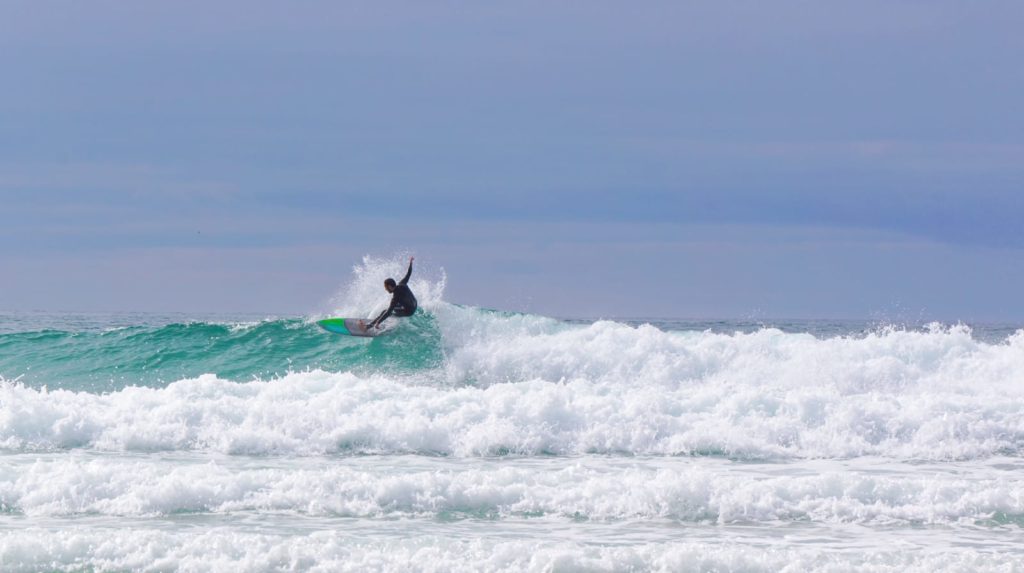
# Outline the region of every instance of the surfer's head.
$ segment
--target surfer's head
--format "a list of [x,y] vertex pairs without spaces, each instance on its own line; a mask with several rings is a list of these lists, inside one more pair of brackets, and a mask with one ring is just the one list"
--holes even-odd
[[384,281],[384,287],[389,293],[393,292],[396,287],[396,283],[393,278],[389,278]]

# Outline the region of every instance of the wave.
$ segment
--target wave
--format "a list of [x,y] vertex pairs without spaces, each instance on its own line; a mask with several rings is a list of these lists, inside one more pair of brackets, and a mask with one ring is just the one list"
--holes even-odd
[[79,530],[54,532],[28,528],[0,537],[0,560],[6,571],[76,571],[171,570],[194,572],[233,570],[254,572],[292,570],[340,571],[650,571],[654,572],[723,571],[762,573],[781,571],[887,572],[1010,571],[1024,566],[1021,554],[985,552],[965,546],[916,552],[900,546],[890,550],[851,550],[729,542],[675,542],[620,546],[598,546],[575,542],[526,540],[509,541],[452,539],[438,536],[420,536],[414,539],[365,542],[346,532],[327,531],[292,537],[227,531],[222,529],[199,532],[172,532],[156,530]]
[[[721,455],[744,459],[887,456],[909,459],[967,459],[1021,452],[1024,446],[1024,386],[1006,386],[1018,373],[1008,371],[1004,380],[984,383],[926,373],[917,380],[876,378],[856,372],[854,378],[823,378],[816,385],[788,379],[762,379],[744,372],[751,362],[772,361],[770,356],[738,357],[729,377],[718,371],[693,380],[620,380],[618,376],[463,385],[451,385],[439,380],[318,371],[294,373],[268,381],[236,382],[206,375],[156,388],[132,387],[106,394],[30,388],[20,384],[0,383],[0,447],[15,451],[41,451],[82,448],[112,451],[206,450],[234,454],[282,454],[295,455],[401,453],[450,456],[613,454],[640,455]],[[963,374],[965,356],[958,353],[950,370]],[[806,370],[793,370],[793,377],[804,378]],[[882,368],[893,372],[895,358]],[[1002,353],[1020,352],[1009,345]]]
[[921,331],[887,328],[861,334],[822,338],[770,328],[749,332],[665,331],[648,324],[636,327],[612,321],[572,324],[538,316],[490,311],[438,302],[413,318],[403,321],[389,335],[370,340],[331,335],[316,328],[313,319],[268,320],[251,323],[181,323],[79,332],[53,330],[0,334],[0,375],[31,387],[108,392],[134,386],[165,387],[172,382],[208,374],[240,382],[275,379],[290,373],[317,370],[417,379],[438,384],[479,386],[532,380],[557,381],[575,380],[673,388],[685,385],[730,384],[742,386],[830,386],[843,393],[890,392],[928,386],[968,394],[977,389],[1010,390],[1024,383],[1024,331],[1017,331],[998,343],[978,341],[969,327],[932,325]]
[[[331,335],[318,329],[311,318],[226,324],[197,322],[75,332],[45,331],[0,334],[0,447],[17,452],[81,448],[115,451],[203,450],[243,454],[411,453],[448,456],[616,454],[633,455],[719,455],[747,459],[882,456],[916,459],[967,459],[1024,452],[1024,330],[995,342],[977,340],[969,327],[932,325],[920,330],[890,328],[824,337],[765,328],[751,332],[666,331],[649,324],[633,326],[613,321],[574,324],[538,316],[484,310],[443,302],[443,280],[413,279],[425,309],[384,336],[369,340]],[[397,261],[366,260],[333,315],[381,305],[380,280],[398,269]]]
[[445,280],[443,269],[433,280],[430,272],[419,272],[410,283],[419,296],[423,313],[402,322],[402,327],[388,337],[370,341],[330,335],[315,326],[316,319],[330,316],[374,316],[389,300],[381,285],[384,278],[405,271],[398,259],[376,259],[368,257],[354,269],[354,279],[336,298],[333,310],[308,317],[230,320],[220,316],[212,320],[193,320],[180,315],[66,315],[50,314],[0,315],[0,375],[8,380],[18,380],[29,386],[100,392],[116,391],[131,386],[164,387],[174,381],[210,373],[232,380],[270,379],[291,372],[318,369],[333,371],[400,373],[438,368],[443,358],[440,337],[430,312],[442,302]]
[[107,515],[152,517],[186,513],[260,513],[288,512],[311,516],[383,518],[412,517],[441,518],[534,518],[542,516],[604,521],[650,519],[725,524],[796,522],[852,523],[862,525],[1024,525],[1024,484],[1012,479],[955,475],[893,476],[831,471],[820,475],[773,477],[725,474],[705,468],[628,468],[615,471],[576,465],[555,469],[509,467],[459,470],[399,471],[389,466],[374,469],[346,467],[232,469],[212,463],[188,465],[130,461],[111,462],[105,459],[86,462],[64,460],[0,469],[0,507],[5,512],[35,516]]
[[281,319],[244,323],[187,322],[153,326],[138,326],[96,331],[70,331],[50,330],[0,334],[0,372],[29,386],[100,392],[110,392],[133,386],[164,387],[174,381],[210,373],[236,380],[269,379],[291,372],[314,369],[337,371],[396,373],[428,370],[439,366],[443,358],[432,318],[428,314],[415,317],[393,336],[368,343],[364,340],[326,334],[309,319]]

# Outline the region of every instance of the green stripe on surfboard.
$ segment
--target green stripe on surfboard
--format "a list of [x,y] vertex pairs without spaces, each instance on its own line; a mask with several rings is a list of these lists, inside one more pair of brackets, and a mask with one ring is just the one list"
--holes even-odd
[[351,333],[345,325],[345,318],[329,318],[327,319],[320,320],[316,323],[327,331],[334,333],[346,335],[351,335]]
[[352,336],[363,337],[373,337],[383,332],[379,330],[367,331],[365,324],[365,320],[361,319],[347,318],[329,318],[318,321],[317,324],[326,330],[333,333]]

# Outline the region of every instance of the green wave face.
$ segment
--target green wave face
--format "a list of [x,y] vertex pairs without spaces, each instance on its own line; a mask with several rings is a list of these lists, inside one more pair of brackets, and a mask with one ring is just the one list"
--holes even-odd
[[361,373],[408,374],[433,370],[443,363],[441,339],[434,317],[422,312],[403,320],[386,335],[370,339],[336,335],[324,331],[313,322],[303,319],[271,320],[248,324],[193,322],[151,326],[134,326],[113,330],[41,330],[0,334],[0,370],[8,380],[15,379],[28,386],[95,392],[115,391],[130,386],[162,387],[174,381],[210,373],[233,380],[268,379],[291,372],[312,369]]

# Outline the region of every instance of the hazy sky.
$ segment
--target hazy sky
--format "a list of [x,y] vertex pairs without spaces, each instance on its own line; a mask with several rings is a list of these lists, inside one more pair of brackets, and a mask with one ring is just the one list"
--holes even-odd
[[407,2],[49,2],[7,0],[0,5],[0,309],[307,312],[321,310],[363,256],[415,252],[425,273],[447,272],[449,301],[566,316],[782,317],[862,317],[886,319],[1024,320],[1024,2],[1010,1]]

